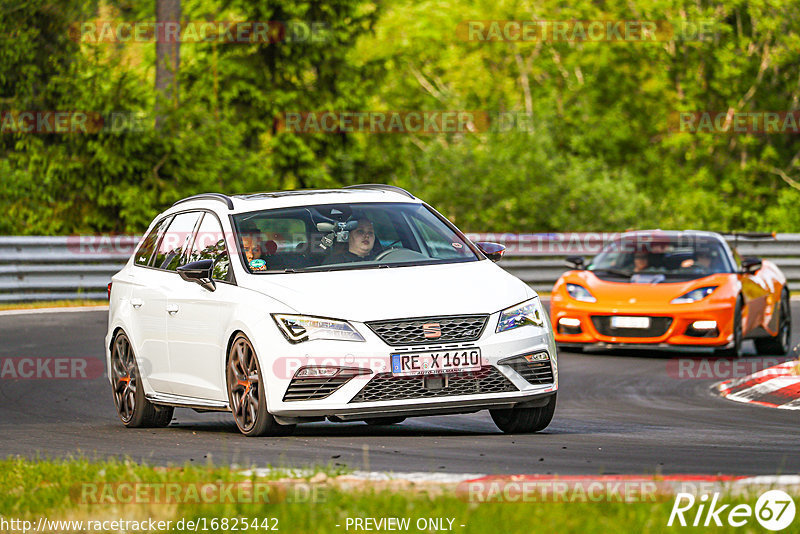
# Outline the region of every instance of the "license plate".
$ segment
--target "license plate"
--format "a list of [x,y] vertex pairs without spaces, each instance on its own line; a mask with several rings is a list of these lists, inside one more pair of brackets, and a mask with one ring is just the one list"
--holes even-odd
[[476,371],[481,369],[481,362],[480,349],[475,348],[453,350],[431,351],[391,355],[392,373],[396,376],[406,376],[438,374],[455,372]]
[[650,317],[614,316],[613,316],[611,319],[611,328],[622,328],[645,329],[650,328]]

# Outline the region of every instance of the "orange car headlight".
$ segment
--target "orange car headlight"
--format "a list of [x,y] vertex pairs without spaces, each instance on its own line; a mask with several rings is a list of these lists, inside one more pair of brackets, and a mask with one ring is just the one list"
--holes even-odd
[[676,298],[671,301],[672,304],[677,304],[690,303],[698,301],[703,299],[712,293],[719,286],[708,286],[706,287],[698,288],[688,292],[681,296]]
[[597,300],[589,291],[589,290],[578,284],[567,283],[566,288],[569,296],[576,300],[584,302],[596,302]]

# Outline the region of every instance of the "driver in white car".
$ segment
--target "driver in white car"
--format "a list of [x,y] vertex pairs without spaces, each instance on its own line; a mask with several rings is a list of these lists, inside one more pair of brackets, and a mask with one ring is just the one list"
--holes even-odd
[[358,226],[353,230],[349,232],[348,245],[348,250],[331,254],[324,262],[324,264],[334,264],[370,260],[374,259],[378,251],[375,250],[375,233],[373,224],[368,218],[361,218],[358,222]]

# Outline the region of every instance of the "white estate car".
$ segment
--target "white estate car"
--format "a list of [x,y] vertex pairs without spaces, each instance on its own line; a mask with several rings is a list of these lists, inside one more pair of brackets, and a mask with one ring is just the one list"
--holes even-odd
[[175,406],[204,411],[232,411],[238,428],[247,436],[288,434],[298,423],[324,420],[395,424],[410,416],[468,413],[488,409],[497,426],[505,432],[530,432],[545,429],[554,414],[558,381],[556,350],[549,321],[534,290],[493,263],[503,254],[502,245],[473,242],[435,210],[403,189],[385,185],[361,185],[335,190],[292,191],[232,196],[210,193],[183,199],[156,217],[128,263],[109,283],[109,324],[105,342],[109,376],[119,417],[127,427],[168,426]]

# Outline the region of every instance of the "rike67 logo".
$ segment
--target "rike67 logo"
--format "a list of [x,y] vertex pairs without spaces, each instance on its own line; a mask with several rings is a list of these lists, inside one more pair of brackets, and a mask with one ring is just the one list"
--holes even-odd
[[713,525],[721,527],[725,524],[735,527],[739,527],[749,524],[753,518],[765,529],[773,531],[779,531],[785,529],[792,524],[796,513],[795,504],[791,496],[780,490],[770,490],[759,496],[754,508],[747,504],[738,504],[734,506],[727,504],[722,504],[719,493],[714,493],[709,500],[709,494],[703,494],[697,498],[689,493],[677,493],[667,526],[699,526],[708,527]]

